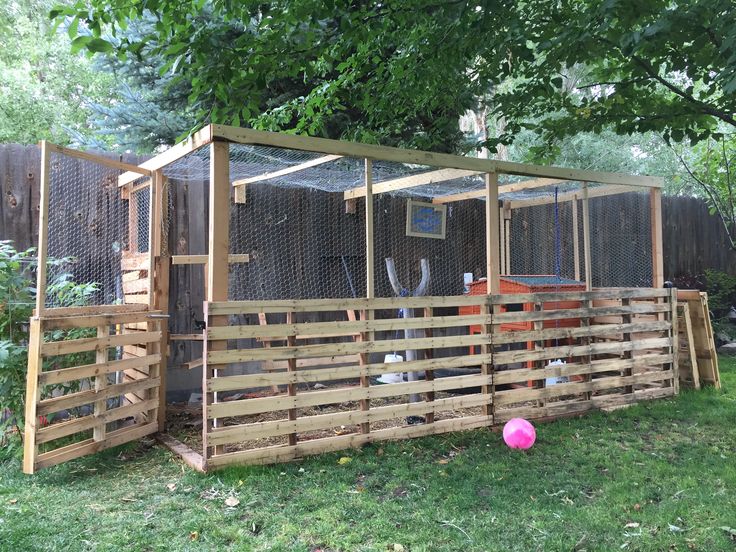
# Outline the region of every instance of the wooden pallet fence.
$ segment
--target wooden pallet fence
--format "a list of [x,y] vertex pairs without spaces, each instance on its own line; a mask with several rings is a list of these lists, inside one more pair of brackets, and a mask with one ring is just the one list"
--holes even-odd
[[[24,442],[24,472],[28,473],[124,443],[158,431],[157,413],[160,406],[159,375],[161,328],[161,319],[158,312],[149,310],[146,305],[112,305],[45,310],[43,316],[32,318],[29,354],[28,397],[36,400],[27,400]],[[132,346],[149,353],[134,357],[123,356],[123,349]],[[147,328],[144,332],[136,328],[142,324]]]
[[718,361],[709,310],[707,293],[694,290],[678,290],[678,300],[682,303],[687,305],[690,318],[693,342],[695,351],[695,356],[700,384],[713,385],[718,389],[721,387]]
[[[635,288],[578,292],[479,296],[273,301],[208,302],[208,316],[233,316],[232,320],[253,320],[249,324],[207,325],[205,342],[227,343],[227,347],[208,350],[204,361],[216,375],[205,380],[205,393],[214,399],[205,406],[205,469],[237,463],[272,463],[387,439],[396,439],[490,426],[520,415],[533,419],[554,417],[674,395],[677,369],[673,333],[672,290]],[[506,305],[524,303],[548,304],[557,301],[586,307],[506,313]],[[359,311],[362,317],[332,322],[305,322],[311,313]],[[399,371],[423,374],[419,381],[380,385],[375,378]],[[408,349],[420,352],[416,361],[384,364],[384,354],[403,353]],[[236,372],[243,367],[269,364],[270,370],[244,374]],[[256,338],[255,348],[236,348],[236,340]],[[414,318],[398,318],[398,308],[415,308]],[[260,324],[263,313],[273,314],[281,323]],[[455,314],[460,306],[477,307],[478,314]],[[408,340],[402,336],[405,329],[424,330]],[[469,326],[482,327],[481,333],[469,334]],[[408,396],[422,394],[419,402],[411,402]],[[561,358],[566,364],[549,364]]]
[[[204,416],[220,423],[219,427],[210,432],[205,456],[208,468],[232,462],[271,462],[378,440],[491,425],[491,416],[482,414],[482,407],[490,405],[490,394],[482,391],[491,387],[492,376],[462,371],[484,359],[490,363],[492,355],[469,355],[467,345],[490,345],[489,336],[438,335],[434,330],[465,330],[469,325],[490,323],[490,316],[433,315],[436,305],[456,310],[459,305],[483,305],[486,297],[441,297],[396,299],[246,302],[209,303],[208,308],[210,315],[275,313],[285,317],[285,323],[208,327],[207,340],[261,338],[264,346],[252,349],[226,349],[210,352],[205,361],[225,373],[228,366],[249,362],[273,363],[276,368],[286,364],[286,371],[241,375],[222,375],[207,381],[208,391],[225,397],[229,394],[260,388],[263,394],[209,404]],[[422,381],[383,385],[376,383],[377,376],[398,370],[423,374]],[[356,310],[362,315],[337,322],[303,322],[312,312],[335,312],[337,317]],[[392,353],[404,354],[406,348],[419,351],[418,360],[397,364],[382,363],[384,355]],[[431,375],[435,368],[460,371],[450,377],[433,379]],[[397,310],[404,307],[416,309],[415,318],[398,318]],[[402,339],[405,329],[424,330],[424,337]],[[273,385],[290,386],[291,392],[275,395],[269,391]],[[422,393],[420,402],[409,402],[409,395]],[[408,424],[412,417],[425,423],[417,425]],[[450,395],[450,391],[464,391],[463,395]]]
[[[537,294],[546,302],[580,299],[584,307],[572,309],[503,313],[494,316],[494,418],[494,424],[502,423],[514,417],[540,419],[580,413],[594,409],[630,404],[646,398],[669,396],[675,393],[676,368],[672,334],[673,312],[672,291],[663,289],[616,290],[612,289],[581,293]],[[505,324],[536,323],[534,330],[502,331]],[[520,302],[518,296],[501,296],[493,301],[502,305]],[[528,370],[528,363],[534,363],[536,369]],[[543,326],[536,324],[541,320],[545,322]],[[563,320],[568,327],[560,327]]]

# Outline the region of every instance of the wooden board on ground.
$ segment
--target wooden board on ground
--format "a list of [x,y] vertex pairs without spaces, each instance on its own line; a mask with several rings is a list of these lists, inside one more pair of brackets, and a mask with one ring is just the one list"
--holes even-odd
[[707,293],[694,290],[678,290],[678,302],[686,302],[689,307],[699,375],[700,383],[713,385],[717,388],[721,388],[718,363],[708,305]]
[[700,382],[696,351],[689,306],[687,302],[678,303],[678,333],[680,354],[679,357],[679,377],[681,384],[700,390]]

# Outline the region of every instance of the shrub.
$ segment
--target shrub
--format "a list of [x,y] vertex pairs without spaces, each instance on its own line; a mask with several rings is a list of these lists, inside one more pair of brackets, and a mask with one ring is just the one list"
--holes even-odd
[[[9,434],[19,436],[19,430],[23,423],[29,330],[29,320],[32,315],[36,296],[34,274],[37,262],[33,248],[18,252],[10,241],[0,241],[0,441],[4,438],[7,442],[6,454],[17,446],[19,439],[8,438]],[[70,274],[62,272],[47,285],[47,295],[60,303],[68,305],[84,305],[98,288],[95,284],[76,284]],[[90,335],[88,330],[76,329],[60,333],[54,339],[74,339]],[[46,359],[44,365],[53,364],[60,369],[63,365],[81,364],[82,358]],[[50,266],[63,266],[74,262],[71,258],[49,260]],[[43,396],[51,395],[58,386],[43,389]],[[65,385],[65,390],[73,390],[74,385]]]

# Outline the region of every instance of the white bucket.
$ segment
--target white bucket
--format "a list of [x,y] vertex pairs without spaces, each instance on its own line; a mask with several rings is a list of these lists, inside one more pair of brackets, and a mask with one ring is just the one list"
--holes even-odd
[[[400,373],[386,373],[380,376],[377,381],[388,384],[393,383],[399,383],[403,382],[403,374],[399,372]],[[394,354],[387,354],[384,358],[384,363],[392,363],[403,362],[404,358],[400,355]]]
[[[556,377],[552,377],[546,378],[545,382],[546,386],[550,386],[558,384],[566,383],[570,382],[567,376],[558,376]],[[547,367],[554,366],[562,366],[566,365],[566,362],[560,359],[548,362]]]

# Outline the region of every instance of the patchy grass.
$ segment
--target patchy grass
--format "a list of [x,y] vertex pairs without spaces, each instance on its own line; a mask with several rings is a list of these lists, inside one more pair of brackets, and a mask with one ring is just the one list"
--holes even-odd
[[17,461],[0,465],[0,549],[5,550],[246,550],[343,551],[364,550],[425,550],[733,550],[736,546],[736,361],[721,358],[724,391],[683,392],[676,400],[662,400],[615,412],[539,425],[537,445],[527,453],[506,449],[499,434],[481,430],[454,435],[369,446],[359,451],[331,454],[285,465],[229,469],[205,476],[192,472],[160,447],[129,446],[41,472],[31,477],[21,475]]

